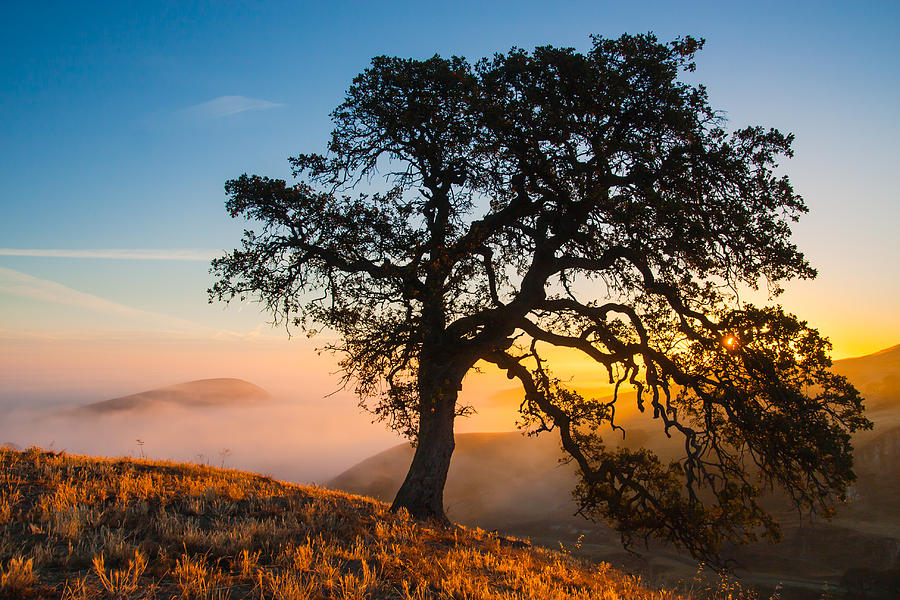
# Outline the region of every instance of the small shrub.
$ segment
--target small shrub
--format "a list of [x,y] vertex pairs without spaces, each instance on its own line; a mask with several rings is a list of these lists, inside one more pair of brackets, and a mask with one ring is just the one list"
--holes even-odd
[[26,560],[22,557],[13,557],[9,562],[5,569],[0,568],[0,592],[3,592],[5,598],[22,598],[30,596],[34,593],[34,587],[37,583],[37,577],[33,570],[33,559],[30,558]]
[[176,579],[181,593],[180,598],[187,600],[215,600],[228,597],[227,589],[220,587],[224,582],[222,576],[213,568],[208,567],[203,556],[194,557],[184,553],[176,562],[173,572]]
[[124,599],[130,598],[140,587],[140,579],[147,567],[147,560],[141,552],[135,551],[134,558],[128,561],[126,569],[107,571],[103,555],[93,558],[93,570],[106,594],[111,598]]
[[13,510],[14,506],[21,500],[21,493],[17,490],[10,492],[0,489],[0,526],[12,520]]
[[318,587],[313,579],[305,577],[301,574],[294,571],[285,571],[278,573],[274,573],[261,569],[258,573],[258,584],[264,598],[270,598],[274,600],[311,600],[318,597],[317,591]]
[[241,552],[234,561],[234,570],[238,572],[242,580],[247,581],[252,581],[259,569],[259,564],[260,552],[252,552],[245,548]]
[[349,573],[341,576],[338,586],[339,596],[340,600],[364,600],[369,597],[370,592],[374,590],[377,582],[377,578],[374,572],[368,565],[366,561],[362,561],[361,566],[361,571],[357,574]]

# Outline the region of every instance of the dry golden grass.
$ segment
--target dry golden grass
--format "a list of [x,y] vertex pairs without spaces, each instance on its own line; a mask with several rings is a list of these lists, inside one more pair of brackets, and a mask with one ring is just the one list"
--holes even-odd
[[204,466],[142,460],[110,460],[52,453],[33,448],[23,452],[0,450],[0,598],[221,600],[241,598],[265,599],[404,600],[664,600],[691,597],[729,598],[746,597],[732,588],[696,588],[687,595],[647,589],[638,578],[617,571],[604,564],[590,565],[563,553],[535,547],[477,529],[434,526],[414,521],[404,514],[391,514],[382,502],[318,488],[288,484],[253,474]]

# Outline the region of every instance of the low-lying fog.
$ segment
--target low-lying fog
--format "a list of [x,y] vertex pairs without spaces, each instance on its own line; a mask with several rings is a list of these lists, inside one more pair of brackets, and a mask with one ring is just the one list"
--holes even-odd
[[[334,356],[313,351],[325,341],[270,336],[213,339],[185,336],[151,336],[126,333],[96,337],[85,334],[16,336],[0,329],[0,445],[10,442],[23,448],[33,445],[74,453],[113,456],[131,456],[199,462],[221,465],[223,450],[230,450],[223,464],[296,482],[324,482],[366,458],[403,441],[360,409],[350,389],[336,392],[341,385]],[[235,377],[263,388],[274,397],[265,401],[222,406],[184,407],[156,404],[144,410],[109,414],[66,414],[74,408],[190,381],[218,377]],[[503,395],[514,386],[498,371],[484,381],[467,379],[463,393],[480,410],[477,416],[459,421],[457,431],[507,431],[515,428],[515,408],[521,400],[521,392]]]
[[[57,451],[112,457],[125,456],[201,463],[251,471],[294,482],[324,483],[364,459],[404,441],[381,423],[373,423],[371,414],[362,411],[348,389],[331,394],[318,380],[292,385],[293,393],[286,392],[287,384],[280,386],[272,396],[249,381],[208,379],[147,390],[130,388],[131,395],[119,396],[102,391],[91,392],[90,383],[85,381],[74,392],[51,390],[43,395],[9,390],[0,394],[0,446],[8,442],[23,449],[33,445]],[[514,403],[501,394],[483,399],[475,416],[457,421],[457,432],[510,430],[515,428]],[[240,397],[247,388],[255,388],[263,397]],[[224,382],[225,388],[209,387],[212,382]],[[173,399],[167,396],[172,389],[180,390]],[[117,389],[128,390],[120,381]]]
[[195,408],[172,405],[153,406],[145,410],[132,410],[110,413],[71,413],[72,404],[33,408],[15,407],[8,410],[0,423],[0,445],[9,442],[23,448],[33,445],[71,453],[110,456],[127,456],[204,463],[258,472],[280,479],[301,482],[323,482],[359,461],[401,440],[379,424],[373,424],[349,399],[325,399],[313,401],[275,400],[259,404]]

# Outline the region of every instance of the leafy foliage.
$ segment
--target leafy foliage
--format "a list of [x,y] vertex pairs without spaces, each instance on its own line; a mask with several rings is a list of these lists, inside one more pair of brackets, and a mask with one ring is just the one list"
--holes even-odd
[[[787,178],[776,173],[780,157],[791,157],[792,136],[757,126],[727,132],[722,115],[709,106],[705,88],[680,81],[703,42],[689,37],[663,45],[652,35],[624,36],[614,40],[595,37],[589,52],[544,46],[528,52],[517,48],[473,64],[459,57],[419,60],[379,57],[356,79],[332,117],[335,126],[327,155],[304,154],[290,160],[299,183],[246,175],[227,183],[229,213],[258,222],[261,233],[247,232],[242,247],[213,263],[218,279],[210,298],[255,297],[278,318],[313,329],[322,325],[337,332],[344,373],[365,406],[433,455],[411,471],[407,483],[449,466],[453,417],[469,410],[456,402],[462,378],[479,360],[493,363],[521,382],[526,395],[521,409],[532,432],[556,429],[584,478],[576,491],[584,516],[611,521],[626,538],[654,534],[710,559],[722,541],[777,537],[777,526],[757,501],[766,487],[786,488],[799,507],[825,512],[853,479],[849,433],[868,426],[858,392],[843,378],[829,372],[828,340],[778,306],[756,307],[740,301],[739,290],[764,285],[773,298],[791,278],[812,278],[816,273],[790,239],[790,224],[808,209]],[[607,450],[600,435],[616,429],[615,410],[621,385],[636,388],[638,408],[649,409],[666,434],[684,437],[684,457],[667,465],[649,451]],[[569,347],[596,361],[617,389],[611,403],[582,397],[550,375],[543,358],[548,346]],[[384,177],[383,190],[365,192],[377,174]]]

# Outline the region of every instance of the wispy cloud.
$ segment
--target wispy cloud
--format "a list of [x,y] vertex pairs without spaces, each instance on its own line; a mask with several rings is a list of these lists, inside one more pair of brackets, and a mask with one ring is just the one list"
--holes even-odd
[[208,261],[222,254],[222,252],[208,249],[34,249],[0,248],[0,256],[46,257],[53,258],[140,260]]
[[182,109],[180,113],[189,117],[204,119],[214,119],[226,117],[249,111],[259,111],[282,107],[285,105],[265,100],[235,95],[224,95],[205,102]]
[[[254,329],[244,332],[203,327],[196,325],[189,330],[169,328],[156,330],[137,327],[120,329],[73,329],[49,331],[0,327],[0,346],[5,343],[46,342],[101,342],[133,343],[136,339],[153,341],[202,342],[212,342],[217,344],[236,343],[252,343],[258,345],[266,344],[287,350],[303,347],[312,353],[315,347],[309,340],[289,337],[280,332],[271,333],[267,332],[268,324],[262,324]],[[148,313],[164,318],[156,313]]]
[[149,320],[156,325],[178,329],[197,329],[198,325],[186,320],[128,306],[97,296],[77,290],[56,282],[39,278],[11,269],[0,267],[0,293],[36,301],[42,301],[72,307],[86,309],[106,314],[137,318],[145,321]]

